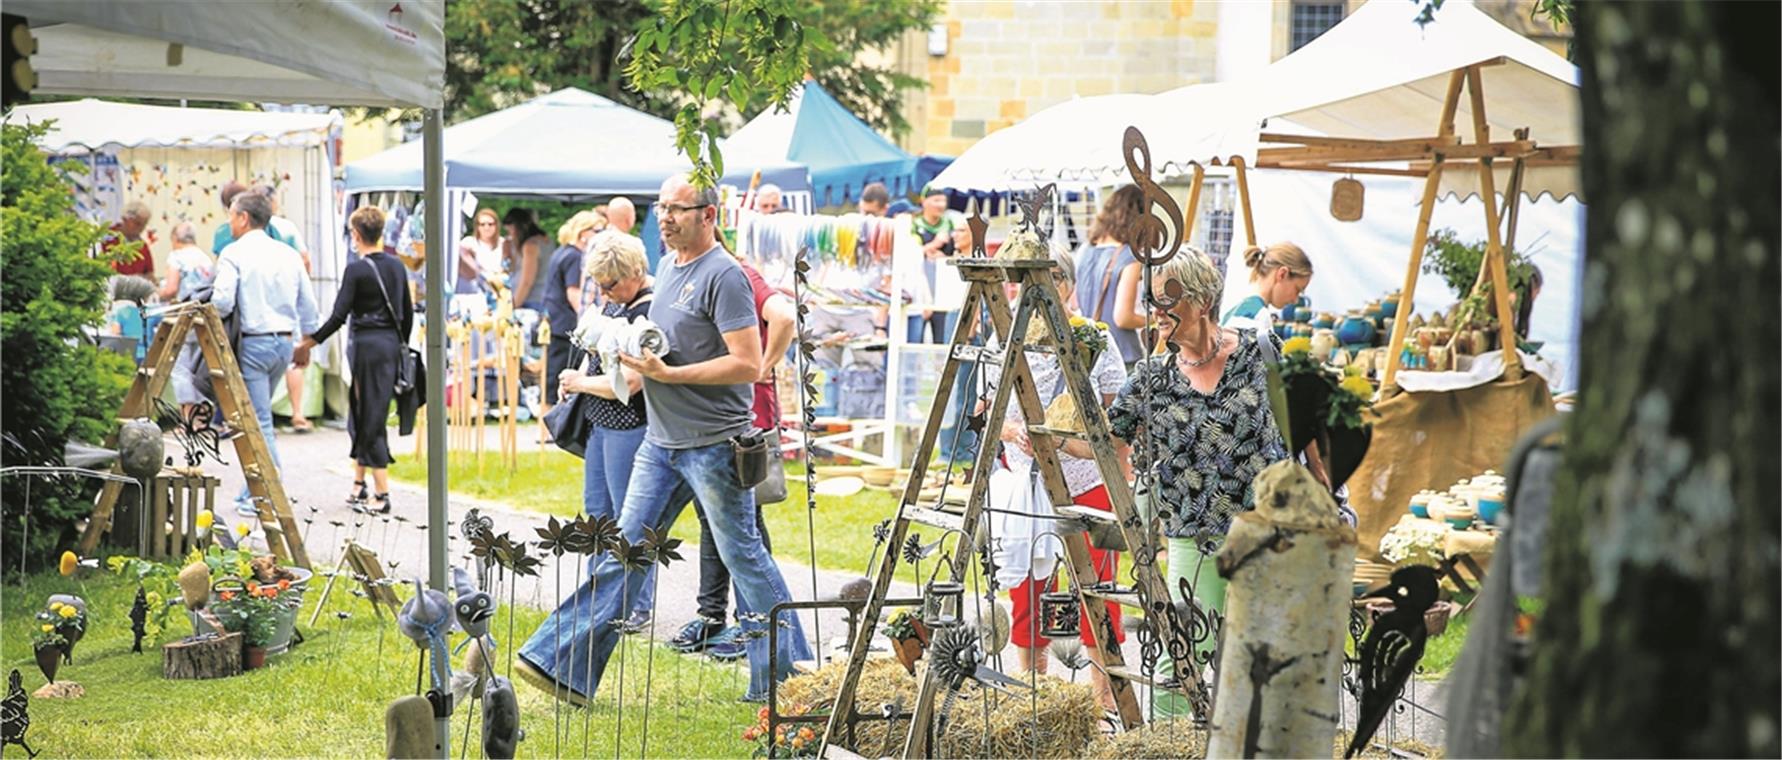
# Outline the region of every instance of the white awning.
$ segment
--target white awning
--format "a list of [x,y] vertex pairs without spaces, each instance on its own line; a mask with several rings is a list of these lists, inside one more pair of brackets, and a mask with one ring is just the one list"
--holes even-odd
[[29,19],[39,50],[30,58],[42,91],[69,94],[356,105],[442,107],[444,82],[444,4],[439,0],[331,0],[327,2],[213,2],[209,0],[141,0],[133,2],[90,2],[83,0],[7,0],[6,11]]
[[53,153],[83,152],[110,146],[121,148],[154,147],[204,147],[307,146],[323,144],[331,127],[341,119],[337,113],[277,113],[256,111],[158,106],[85,99],[78,101],[24,105],[14,108],[5,118],[11,123],[55,121],[51,130],[41,141],[42,148]]

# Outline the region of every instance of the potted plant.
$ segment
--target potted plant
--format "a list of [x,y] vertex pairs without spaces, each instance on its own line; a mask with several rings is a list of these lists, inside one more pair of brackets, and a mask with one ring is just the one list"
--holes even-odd
[[929,633],[925,624],[908,609],[896,614],[886,625],[885,633],[892,643],[894,651],[902,664],[913,676],[915,662],[920,659],[929,641]]
[[[763,706],[756,714],[756,722],[742,732],[741,738],[756,745],[752,756],[758,758],[774,756],[799,758],[818,757],[824,731],[821,724],[801,723],[779,723],[771,733],[768,727],[769,709]],[[824,714],[812,711],[807,705],[793,704],[782,713],[782,717],[794,717]]]
[[[1091,373],[1099,355],[1108,348],[1107,325],[1079,315],[1073,315],[1069,319],[1072,337],[1078,348],[1082,351],[1083,372]],[[1046,426],[1056,429],[1079,432],[1083,432],[1087,429],[1082,415],[1076,407],[1074,398],[1068,391],[1053,399],[1046,409]]]
[[243,670],[250,670],[263,666],[268,646],[274,639],[281,613],[295,610],[292,597],[284,592],[290,589],[289,581],[280,581],[284,588],[277,584],[263,585],[252,581],[242,582],[237,579],[226,579],[217,584],[216,593],[219,601],[211,608],[227,632],[242,634],[244,647]]
[[143,601],[146,609],[143,624],[144,634],[152,642],[159,642],[173,605],[169,604],[170,599],[176,601],[182,596],[175,582],[179,569],[167,564],[137,557],[114,555],[107,560],[107,567],[118,576],[134,579],[143,595]]
[[40,612],[38,626],[32,631],[32,639],[34,654],[37,665],[50,683],[54,683],[67,641],[57,630],[55,624],[41,621],[44,615]]
[[[202,561],[209,568],[212,579],[234,577],[261,586],[274,586],[280,589],[282,605],[278,609],[275,629],[266,647],[270,654],[279,654],[287,649],[293,637],[295,622],[308,583],[313,576],[312,572],[304,568],[279,566],[272,555],[258,555],[247,549],[222,549],[214,545],[202,553],[194,552],[188,563]],[[196,633],[201,634],[213,630],[200,616],[192,614],[192,622]],[[211,598],[212,606],[223,600],[214,588]]]

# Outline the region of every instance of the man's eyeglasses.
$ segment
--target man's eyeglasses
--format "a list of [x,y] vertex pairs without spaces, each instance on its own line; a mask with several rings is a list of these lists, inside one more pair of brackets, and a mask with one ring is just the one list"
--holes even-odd
[[691,205],[670,204],[656,203],[653,206],[658,216],[663,217],[672,216],[685,211],[701,209],[711,206],[712,204],[706,203]]
[[601,282],[596,282],[597,287],[604,292],[610,292],[619,285],[619,280],[611,280],[613,281]]

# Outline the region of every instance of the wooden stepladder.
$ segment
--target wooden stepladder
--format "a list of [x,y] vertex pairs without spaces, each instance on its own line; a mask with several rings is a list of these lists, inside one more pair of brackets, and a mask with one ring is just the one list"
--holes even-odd
[[[271,454],[257,422],[257,418],[221,319],[210,304],[190,302],[175,306],[158,327],[150,347],[118,414],[121,420],[153,417],[153,401],[162,395],[188,334],[194,332],[210,372],[219,407],[231,431],[230,437],[248,487],[256,505],[268,545],[282,564],[310,567],[310,562]],[[107,481],[78,545],[81,556],[91,554],[101,534],[109,529],[121,485]],[[108,447],[116,447],[116,434],[106,441]]]
[[[1006,410],[1013,396],[1026,422],[1035,461],[1060,522],[1057,528],[1073,577],[1090,580],[1075,584],[1102,656],[1122,727],[1130,730],[1144,723],[1132,681],[1151,681],[1126,665],[1104,603],[1110,601],[1143,610],[1173,652],[1188,652],[1187,633],[1177,621],[1164,579],[1154,561],[1133,563],[1134,590],[1122,593],[1092,588],[1097,575],[1084,534],[1086,520],[1116,523],[1131,550],[1157,557],[1157,546],[1139,513],[1115,452],[1102,399],[1090,380],[1085,353],[1068,337],[1036,346],[1027,345],[1028,326],[1034,318],[1044,319],[1054,337],[1073,334],[1057,294],[1049,260],[1012,261],[964,257],[955,261],[969,289],[888,544],[900,546],[913,522],[959,533],[947,570],[951,581],[962,581],[986,536],[985,522],[989,477],[975,477],[963,512],[947,511],[942,504],[919,504],[919,495],[954,385],[965,362],[997,362],[1003,371],[987,413],[973,472],[990,473]],[[828,743],[841,737],[853,714],[856,690],[899,557],[893,550],[881,558],[860,626],[852,642],[847,669],[825,735],[824,756],[840,757],[852,754]],[[1067,389],[1084,418],[1084,434],[1043,427],[1045,416],[1026,358],[1027,350],[1050,351],[1059,357]],[[1073,506],[1057,454],[1065,438],[1083,440],[1090,447],[1110,497],[1113,513]],[[935,752],[935,702],[943,686],[931,667],[924,676],[903,749],[903,757],[928,757]],[[1179,683],[1163,687],[1185,693],[1198,716],[1210,717],[1209,693],[1194,667],[1177,667]],[[981,313],[987,313],[1002,351],[970,344]],[[1020,285],[1019,305],[1012,315],[1003,293],[1004,282]]]

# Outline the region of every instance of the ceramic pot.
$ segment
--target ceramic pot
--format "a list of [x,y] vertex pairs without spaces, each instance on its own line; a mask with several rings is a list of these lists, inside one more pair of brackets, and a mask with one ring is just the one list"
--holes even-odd
[[54,683],[63,655],[62,647],[58,645],[35,647],[34,655],[37,664],[49,683]]
[[1293,322],[1302,321],[1301,316],[1298,312],[1299,306],[1297,302],[1293,302],[1283,306],[1280,311],[1280,321]]
[[1400,292],[1393,292],[1381,301],[1381,318],[1391,319],[1395,317],[1400,301]]
[[1294,337],[1305,337],[1309,339],[1311,337],[1313,328],[1309,324],[1303,323],[1295,324],[1294,331]]
[[1496,524],[1504,506],[1504,493],[1501,486],[1497,486],[1485,491],[1478,496],[1478,514],[1480,518],[1489,523]]
[[1311,339],[1311,355],[1320,361],[1329,361],[1334,351],[1338,346],[1338,341],[1334,331],[1327,329],[1316,329]]
[[[294,598],[297,602],[281,609],[276,614],[277,623],[273,635],[266,647],[269,654],[280,654],[287,651],[294,636],[296,618],[301,607],[307,585],[313,577],[313,571],[299,567],[288,568],[297,578],[286,591],[281,592],[280,599]],[[200,635],[214,631],[210,625],[194,611],[190,616],[195,634]],[[213,593],[210,604],[216,604],[219,600]]]
[[1336,324],[1336,320],[1333,314],[1326,313],[1316,315],[1312,322],[1314,327],[1320,329],[1334,329]]
[[1352,311],[1336,329],[1336,337],[1345,346],[1354,349],[1364,348],[1370,346],[1375,336],[1376,331],[1373,325],[1359,313]]
[[1434,495],[1432,491],[1425,490],[1413,496],[1409,502],[1409,513],[1415,517],[1424,518],[1429,518],[1429,504],[1431,499]]
[[243,664],[243,670],[252,670],[264,667],[267,653],[266,647],[249,646],[244,647]]

